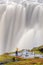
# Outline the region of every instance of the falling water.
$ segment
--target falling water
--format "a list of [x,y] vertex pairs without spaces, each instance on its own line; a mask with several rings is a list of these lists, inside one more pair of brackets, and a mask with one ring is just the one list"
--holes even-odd
[[29,3],[28,6],[27,4],[25,8],[23,5],[15,3],[11,4],[0,4],[0,54],[6,52],[14,51],[16,47],[17,48],[18,47],[20,49],[32,49],[34,47],[38,46],[43,45],[43,6],[38,4]]

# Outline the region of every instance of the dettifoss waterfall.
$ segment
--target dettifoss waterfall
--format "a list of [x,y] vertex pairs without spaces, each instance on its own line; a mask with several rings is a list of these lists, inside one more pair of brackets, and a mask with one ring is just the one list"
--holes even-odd
[[38,3],[34,2],[24,1],[20,3],[19,4],[15,2],[8,3],[0,4],[0,54],[7,52],[12,52],[16,49],[14,48],[25,49],[33,49],[31,48],[36,47],[42,45],[43,45],[43,4]]

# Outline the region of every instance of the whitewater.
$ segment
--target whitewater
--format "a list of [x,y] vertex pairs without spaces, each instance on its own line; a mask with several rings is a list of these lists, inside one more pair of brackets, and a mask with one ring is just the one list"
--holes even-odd
[[36,4],[32,3],[28,2],[29,3],[25,2],[23,5],[23,3],[19,4],[15,3],[7,4],[0,4],[0,54],[7,52],[13,52],[16,48],[23,49],[33,49],[31,48],[36,47],[42,45],[43,45],[43,5],[39,4],[34,3]]

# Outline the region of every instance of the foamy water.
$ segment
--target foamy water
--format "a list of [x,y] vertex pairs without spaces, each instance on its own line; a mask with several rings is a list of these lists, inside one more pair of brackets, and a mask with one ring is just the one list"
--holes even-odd
[[14,51],[16,47],[17,48],[18,47],[20,49],[32,49],[34,47],[38,46],[43,45],[43,6],[38,4],[29,3],[29,4],[25,6],[27,7],[25,7],[20,4],[13,3],[11,4],[0,4],[0,54],[6,52]]

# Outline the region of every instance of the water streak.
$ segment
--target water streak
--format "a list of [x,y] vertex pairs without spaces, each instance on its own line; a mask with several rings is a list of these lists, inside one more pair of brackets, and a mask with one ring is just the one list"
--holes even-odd
[[14,51],[16,47],[17,48],[18,47],[20,49],[30,49],[37,46],[42,45],[43,45],[43,6],[38,4],[28,3],[30,4],[26,5],[26,7],[23,6],[19,4],[14,3],[12,4],[1,4],[0,7],[1,7],[0,10],[0,54],[6,52]]

